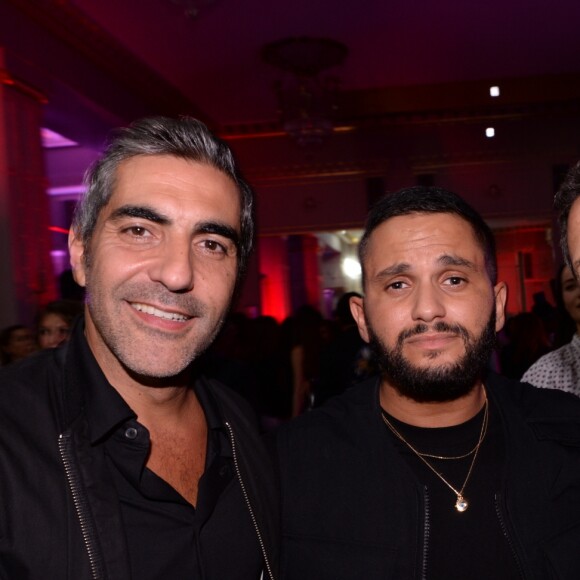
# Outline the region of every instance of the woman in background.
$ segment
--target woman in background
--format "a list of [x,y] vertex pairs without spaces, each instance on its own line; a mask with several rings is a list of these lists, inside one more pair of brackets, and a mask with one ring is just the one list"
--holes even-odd
[[18,324],[7,327],[0,332],[0,365],[4,366],[11,364],[27,357],[35,351],[36,347],[33,334],[30,329],[23,325]]
[[73,321],[77,315],[81,314],[83,309],[82,303],[70,300],[62,300],[49,303],[37,316],[37,341],[41,349],[54,348],[58,346],[63,342],[68,339]]

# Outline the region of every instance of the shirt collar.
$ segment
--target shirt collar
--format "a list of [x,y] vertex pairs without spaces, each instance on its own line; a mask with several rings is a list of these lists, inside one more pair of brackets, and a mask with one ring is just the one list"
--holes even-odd
[[[111,433],[114,429],[128,420],[137,416],[117,391],[107,380],[96,360],[89,346],[84,333],[84,318],[81,318],[73,330],[70,340],[67,362],[75,365],[75,380],[83,386],[84,412],[88,423],[90,440],[92,444],[99,442]],[[194,389],[204,412],[208,429],[223,429],[223,423],[217,403],[206,380],[202,379],[194,382]]]
[[75,380],[79,381],[83,391],[83,410],[88,423],[90,440],[93,445],[104,438],[120,424],[135,416],[135,414],[116,390],[110,385],[95,358],[89,346],[84,333],[85,326],[83,317],[73,330],[70,340],[70,347],[67,359],[67,364],[74,364],[76,368]]

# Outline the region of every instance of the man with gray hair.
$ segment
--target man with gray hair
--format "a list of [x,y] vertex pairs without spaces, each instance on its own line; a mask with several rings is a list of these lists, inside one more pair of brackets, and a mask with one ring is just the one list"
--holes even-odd
[[40,354],[0,375],[0,578],[127,579],[274,579],[276,575],[277,504],[271,468],[244,402],[221,385],[202,376],[197,359],[215,338],[229,310],[253,244],[253,192],[240,176],[229,149],[195,119],[149,118],[118,131],[101,158],[87,173],[87,191],[76,211],[68,241],[75,280],[86,289],[86,310],[65,347]]
[[569,171],[563,183],[555,197],[554,207],[558,213],[558,217],[561,237],[561,246],[563,258],[578,280],[580,273],[580,203],[577,198],[580,198],[580,161],[569,170]]

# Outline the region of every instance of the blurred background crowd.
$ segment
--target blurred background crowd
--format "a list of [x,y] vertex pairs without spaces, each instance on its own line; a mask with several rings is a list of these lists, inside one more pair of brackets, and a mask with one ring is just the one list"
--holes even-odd
[[[360,337],[349,307],[349,298],[357,293],[347,292],[338,299],[332,318],[326,318],[314,306],[304,305],[280,323],[272,316],[250,317],[240,312],[231,312],[218,339],[201,361],[204,371],[243,395],[255,409],[265,431],[271,429],[376,374],[378,370],[372,351]],[[562,389],[575,392],[578,376],[576,365],[580,366],[580,289],[568,267],[562,267],[553,282],[553,296],[549,299],[542,293],[536,294],[530,311],[511,316],[498,336],[497,349],[489,365],[492,369],[510,378],[523,379],[541,387]],[[2,365],[12,364],[42,349],[56,347],[67,339],[75,318],[82,312],[83,302],[77,297],[63,299],[50,303],[37,314],[34,329],[18,323],[0,331],[0,359]]]

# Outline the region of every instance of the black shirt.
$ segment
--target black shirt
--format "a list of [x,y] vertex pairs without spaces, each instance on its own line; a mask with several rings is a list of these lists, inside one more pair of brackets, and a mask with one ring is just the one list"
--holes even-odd
[[[192,506],[171,486],[146,467],[150,446],[149,431],[138,422],[134,413],[114,388],[97,371],[87,378],[86,411],[92,445],[103,446],[118,494],[127,540],[132,576],[141,580],[158,579],[250,580],[259,578],[262,566],[262,558],[254,530],[233,465],[231,447],[215,401],[209,389],[200,383],[193,386],[206,418],[208,430],[205,471],[199,482],[197,506]],[[83,353],[85,368],[89,369],[96,364],[86,344]]]
[[[428,529],[424,531],[427,535],[426,572],[427,578],[451,580],[490,580],[505,580],[519,578],[516,562],[502,530],[502,524],[497,514],[496,493],[500,489],[503,466],[504,447],[500,421],[497,413],[490,401],[488,429],[480,448],[471,474],[464,491],[464,496],[469,503],[467,510],[461,513],[455,509],[456,494],[386,427],[386,430],[420,482],[426,486]],[[483,408],[475,417],[463,424],[442,428],[420,428],[400,422],[385,413],[390,422],[404,438],[420,452],[444,456],[459,456],[473,449],[479,440],[483,418]],[[473,459],[473,454],[458,460],[425,459],[457,490],[461,489]]]

